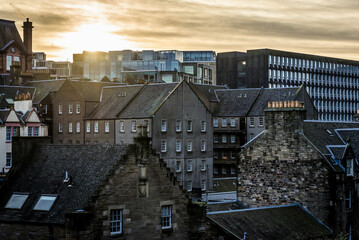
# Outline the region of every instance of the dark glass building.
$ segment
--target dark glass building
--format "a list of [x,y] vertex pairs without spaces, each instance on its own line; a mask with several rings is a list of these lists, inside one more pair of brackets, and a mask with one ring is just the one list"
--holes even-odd
[[259,87],[274,88],[291,87],[304,85],[319,113],[318,118],[325,121],[352,121],[354,115],[359,107],[359,61],[355,61],[335,58],[296,53],[267,49],[261,49],[257,50],[249,50],[245,53],[241,52],[218,53],[217,58],[217,84],[226,84],[231,88],[255,88]]

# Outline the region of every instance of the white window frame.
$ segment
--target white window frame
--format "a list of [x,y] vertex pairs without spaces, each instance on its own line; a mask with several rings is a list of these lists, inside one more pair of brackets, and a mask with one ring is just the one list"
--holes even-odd
[[81,131],[80,125],[81,127],[80,122],[76,122],[76,132],[78,133],[82,132]]
[[[111,209],[110,211],[109,222],[110,226],[109,227],[110,231],[110,235],[115,235],[122,234],[123,232],[123,210],[121,209]],[[114,217],[116,216],[117,218],[115,219]],[[119,228],[118,226],[119,223]]]
[[226,134],[222,134],[222,143],[227,143],[227,135]]
[[213,141],[214,143],[218,143],[219,142],[219,138],[217,134],[214,134],[213,137]]
[[259,126],[262,127],[264,126],[264,117],[259,117]]
[[94,132],[97,133],[99,132],[99,123],[100,122],[96,121],[94,123]]
[[171,229],[172,227],[172,205],[163,205],[165,206],[161,206],[161,225],[162,229]]
[[206,161],[204,158],[201,162],[201,171],[206,171]]
[[181,119],[177,119],[176,122],[176,132],[181,132],[182,130],[182,120]]
[[132,120],[131,123],[131,130],[133,133],[137,132],[137,125],[136,120]]
[[227,126],[227,118],[222,118],[222,125],[220,125],[224,128],[228,127]]
[[177,160],[176,163],[176,172],[181,172],[182,163],[181,160]]
[[202,139],[204,140],[201,140],[201,152],[205,152],[206,150],[206,140]]
[[167,132],[167,120],[166,119],[162,119],[161,122],[161,132]]
[[213,127],[217,128],[218,126],[218,118],[214,118],[213,121]]
[[187,120],[187,132],[192,132],[193,130],[193,121],[191,120]]
[[230,139],[231,143],[235,143],[236,142],[236,138],[234,134],[231,135],[231,141]]
[[161,152],[164,153],[167,151],[167,140],[163,139],[161,141]]
[[193,161],[194,160],[190,159],[188,160],[187,161],[187,172],[192,172],[193,170]]
[[107,133],[111,132],[110,131],[109,121],[105,121],[105,132]]
[[187,183],[187,191],[190,192],[192,191],[192,180],[188,180]]
[[206,181],[207,180],[203,179],[201,181],[201,189],[202,191],[206,191]]
[[354,160],[352,159],[347,159],[346,162],[346,175],[349,176],[354,176],[354,170],[353,172],[354,166]]
[[250,117],[250,123],[249,127],[254,127],[255,125],[255,118],[254,117]]
[[193,150],[193,140],[192,139],[188,139],[187,142],[187,152],[192,152]]
[[73,126],[72,122],[69,122],[68,125],[68,129],[69,133],[72,133],[73,131]]
[[69,104],[69,114],[72,114],[73,112],[73,104]]
[[76,113],[79,114],[80,114],[80,104],[76,104]]
[[121,133],[125,132],[125,125],[124,121],[120,121],[120,131]]
[[176,142],[176,152],[181,152],[182,150],[182,140],[181,139],[177,139]]
[[206,132],[206,121],[202,120],[201,123],[201,132]]
[[230,128],[231,127],[235,127],[236,123],[236,119],[235,118],[231,118]]
[[58,127],[58,132],[61,133],[63,132],[63,126],[62,122],[59,122]]
[[91,132],[91,123],[92,122],[88,121],[86,123],[86,132],[89,133]]
[[63,114],[63,105],[61,104],[59,104],[58,114]]

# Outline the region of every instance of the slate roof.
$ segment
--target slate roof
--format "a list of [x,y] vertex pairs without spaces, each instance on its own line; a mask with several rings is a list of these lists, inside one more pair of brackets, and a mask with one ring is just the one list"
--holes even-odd
[[27,49],[23,43],[23,42],[15,25],[15,21],[10,21],[2,19],[0,19],[0,50],[2,50],[8,46],[11,41],[15,41],[25,50]]
[[104,87],[102,90],[101,101],[96,107],[85,119],[116,119],[116,117],[131,100],[144,86],[142,85],[130,85],[128,86],[122,86]]
[[156,83],[152,84],[146,84],[142,90],[135,96],[131,102],[118,116],[120,118],[145,118],[152,117],[153,112],[171,93],[179,83]]
[[200,84],[192,83],[193,86],[205,97],[210,101],[213,102],[218,102],[218,99],[215,93],[216,90],[224,89],[228,89],[227,88],[226,86],[216,85]]
[[233,178],[219,178],[213,179],[213,191],[216,192],[225,192],[236,191],[236,179],[235,177]]
[[34,103],[38,103],[43,99],[51,92],[57,92],[65,81],[65,79],[61,79],[57,80],[53,80],[33,81],[29,81],[25,84],[28,86],[36,87],[35,95],[33,99]]
[[230,201],[226,202],[213,202],[215,203],[209,202],[207,204],[207,212],[212,212],[225,211],[242,209],[247,208],[241,202],[237,201]]
[[17,86],[1,85],[0,88],[0,94],[6,97],[7,98],[12,99],[14,100],[16,95],[20,93],[24,93],[25,94],[29,92],[30,93],[32,98],[34,98],[34,94],[36,90],[36,88],[35,87],[23,86]]
[[251,107],[250,111],[248,112],[248,116],[263,116],[264,114],[264,109],[267,107],[268,101],[291,101],[296,100],[297,94],[297,93],[300,89],[300,87],[290,87],[286,88],[263,88],[263,90],[260,94],[257,99]]
[[0,124],[4,124],[5,120],[5,119],[7,116],[10,110],[8,109],[0,109]]
[[248,112],[258,96],[261,91],[260,87],[255,89],[235,89],[219,90],[215,90],[216,97],[220,100],[216,108],[213,113],[213,116],[219,116],[217,117],[228,116],[245,116]]
[[[64,224],[65,220],[65,212],[84,209],[88,200],[93,196],[95,192],[113,167],[120,162],[121,156],[126,149],[122,146],[98,145],[94,146],[84,145],[43,145],[37,147],[28,166],[20,171],[14,178],[9,180],[8,188],[2,189],[0,196],[0,221],[15,221]],[[34,211],[33,208],[37,202],[41,194],[58,194],[57,199],[52,208],[49,212]],[[4,207],[14,192],[30,193],[28,197],[21,210],[4,209]],[[73,181],[73,187],[68,187],[69,183],[64,183],[65,174],[66,170]]]
[[299,204],[293,204],[293,205],[257,208],[237,210],[207,213],[207,217],[229,234],[238,239],[243,239],[245,235],[247,239],[271,239],[275,240],[288,239],[300,239],[322,237],[330,235],[333,232]]

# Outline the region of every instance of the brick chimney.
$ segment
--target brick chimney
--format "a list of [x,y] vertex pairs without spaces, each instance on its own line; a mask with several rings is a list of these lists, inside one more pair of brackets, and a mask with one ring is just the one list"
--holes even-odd
[[27,53],[32,55],[32,28],[35,28],[32,26],[32,22],[29,21],[29,18],[25,19],[28,21],[24,22],[23,23],[23,39],[25,47],[26,47]]
[[306,117],[306,111],[304,108],[304,103],[297,101],[281,101],[277,102],[268,102],[268,107],[264,110],[265,116],[265,127],[269,134],[273,136],[273,138],[279,140],[284,139],[288,136],[299,132],[303,132],[303,122]]

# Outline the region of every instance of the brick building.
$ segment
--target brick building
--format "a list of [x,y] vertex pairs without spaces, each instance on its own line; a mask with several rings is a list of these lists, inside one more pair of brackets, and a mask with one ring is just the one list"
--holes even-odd
[[[305,121],[305,111],[302,105],[291,102],[270,103],[265,112],[265,130],[257,137],[248,142],[240,154],[239,163],[239,175],[238,194],[239,200],[249,207],[258,207],[290,204],[298,202],[322,221],[337,232],[346,232],[357,239],[358,232],[354,229],[358,229],[356,215],[357,211],[357,190],[353,184],[358,173],[359,167],[357,163],[355,154],[358,147],[358,123],[347,123],[312,121]],[[346,141],[347,137],[351,139],[351,145]]]

